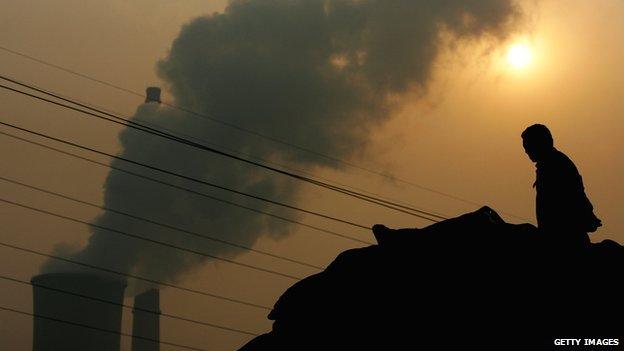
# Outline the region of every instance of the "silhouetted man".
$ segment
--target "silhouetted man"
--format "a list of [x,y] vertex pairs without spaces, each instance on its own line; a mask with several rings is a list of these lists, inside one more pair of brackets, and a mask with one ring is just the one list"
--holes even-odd
[[538,229],[550,238],[553,244],[577,248],[589,244],[588,232],[594,232],[602,223],[593,213],[593,207],[585,193],[582,178],[574,164],[567,156],[554,147],[552,135],[546,126],[539,124],[534,124],[526,129],[522,134],[523,146],[531,161],[536,162],[536,180],[534,184],[536,191],[536,213]]

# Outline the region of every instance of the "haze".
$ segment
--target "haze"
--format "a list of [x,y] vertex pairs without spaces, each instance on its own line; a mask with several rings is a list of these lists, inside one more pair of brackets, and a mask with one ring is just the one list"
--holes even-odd
[[[527,17],[510,36],[499,42],[492,40],[470,40],[448,46],[435,60],[429,85],[397,96],[400,109],[370,134],[369,143],[349,155],[349,162],[469,201],[463,201],[348,167],[339,168],[311,167],[314,174],[452,217],[479,207],[474,203],[492,206],[512,223],[534,222],[534,166],[523,152],[519,133],[531,123],[545,123],[552,130],[557,147],[571,157],[581,172],[587,192],[604,226],[591,236],[593,241],[611,239],[624,244],[624,221],[622,213],[624,162],[618,151],[623,148],[624,80],[620,59],[624,56],[624,3],[616,0],[522,2]],[[167,55],[182,26],[194,18],[225,9],[226,1],[120,1],[0,1],[0,45],[141,93],[148,85],[162,86],[165,100],[172,98],[168,87],[156,74],[155,64]],[[107,171],[1,136],[2,170],[0,175],[102,204]],[[113,152],[120,151],[119,128],[2,91],[0,97],[2,120]],[[0,73],[131,116],[143,100],[0,50]],[[176,278],[179,284],[270,306],[293,281],[210,260]],[[1,241],[42,251],[74,251],[86,244],[90,233],[86,227],[0,203],[0,216],[3,226]],[[163,311],[257,332],[269,330],[266,312],[164,289],[161,306]],[[427,221],[362,203],[306,185],[293,198],[303,207],[321,210],[365,224],[383,223],[396,227],[422,227]],[[268,235],[259,237],[254,247],[325,266],[341,251],[358,244],[301,228],[278,240]],[[249,338],[225,331],[163,319],[161,323],[162,339],[212,350],[231,350],[243,344]],[[0,181],[0,197],[75,216],[91,222],[100,212]],[[32,318],[0,311],[0,344],[11,350],[31,350]],[[39,257],[0,247],[1,275],[27,280],[38,273],[44,261]],[[0,280],[0,305],[32,311],[31,287]],[[239,261],[302,276],[316,271],[250,254],[235,257]],[[371,233],[305,216],[300,220],[373,241]],[[512,66],[508,60],[508,48],[518,42],[530,49],[531,59],[526,65]],[[130,331],[130,313],[124,315],[124,331]],[[122,337],[122,350],[130,350],[130,339]],[[300,140],[300,145],[314,145],[313,141]]]

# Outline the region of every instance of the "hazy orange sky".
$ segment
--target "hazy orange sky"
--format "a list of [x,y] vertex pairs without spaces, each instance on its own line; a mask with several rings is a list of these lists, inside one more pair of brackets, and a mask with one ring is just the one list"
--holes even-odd
[[[534,221],[534,167],[523,152],[519,133],[532,122],[549,125],[557,147],[573,159],[583,176],[587,192],[604,226],[591,236],[593,241],[609,239],[624,243],[624,221],[622,211],[624,160],[618,153],[624,146],[624,74],[621,64],[624,53],[624,3],[616,0],[581,1],[523,1],[527,21],[504,42],[478,41],[463,42],[444,51],[436,60],[432,80],[427,89],[397,97],[402,107],[394,116],[372,133],[370,145],[348,161],[496,209],[511,222]],[[139,92],[149,85],[163,86],[165,100],[170,96],[155,70],[155,64],[167,54],[182,25],[197,17],[225,9],[226,1],[111,0],[107,1],[0,1],[0,45]],[[106,171],[0,136],[2,152],[0,176],[17,179],[95,202],[101,202]],[[3,120],[114,152],[120,151],[119,128],[2,91],[0,97]],[[24,59],[0,50],[0,73],[131,116],[142,101],[138,98]],[[218,262],[210,262],[179,279],[179,284],[270,306],[293,281]],[[88,228],[0,203],[3,242],[49,252],[60,242],[78,248],[88,242]],[[315,174],[451,216],[474,210],[477,206],[353,169],[333,170],[315,167]],[[264,311],[165,289],[162,298],[162,311],[257,332],[267,332],[271,327]],[[322,210],[366,224],[384,223],[390,226],[424,227],[428,222],[304,186],[296,199],[303,207]],[[325,266],[343,249],[357,247],[356,243],[302,229],[278,241],[264,235],[255,247]],[[249,337],[161,318],[161,339],[211,350],[232,350],[246,342]],[[92,220],[99,212],[0,181],[0,197]],[[9,350],[31,350],[32,320],[28,317],[0,311],[0,344]],[[0,247],[1,275],[27,280],[38,272],[43,259]],[[29,287],[0,280],[0,305],[32,311],[32,297]],[[237,260],[297,275],[308,275],[316,271],[250,254],[237,256]],[[531,49],[532,61],[524,68],[512,68],[507,59],[508,47],[521,41]],[[371,233],[303,216],[304,221],[372,241]],[[125,310],[123,330],[131,332],[131,313]],[[122,350],[130,350],[130,339],[122,337]]]

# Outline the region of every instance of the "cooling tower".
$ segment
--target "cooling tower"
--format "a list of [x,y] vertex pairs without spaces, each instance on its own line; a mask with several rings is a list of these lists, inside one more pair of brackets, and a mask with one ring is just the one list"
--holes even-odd
[[[159,289],[151,289],[136,296],[134,300],[133,319],[133,328],[132,351],[159,351],[159,343],[158,343],[160,331],[159,320],[160,311],[159,306]],[[149,339],[157,341],[146,340],[145,338]]]
[[145,103],[154,102],[161,103],[160,94],[161,96],[161,89],[158,87],[148,87],[146,90],[146,98]]
[[54,291],[39,286],[43,286],[66,291],[120,304],[122,303],[126,284],[125,281],[96,275],[72,273],[53,273],[40,275],[32,278],[33,288],[33,308],[34,314],[100,329],[96,330],[76,325],[40,318],[33,317],[33,351],[118,351],[120,347],[120,335],[122,311],[121,306]]

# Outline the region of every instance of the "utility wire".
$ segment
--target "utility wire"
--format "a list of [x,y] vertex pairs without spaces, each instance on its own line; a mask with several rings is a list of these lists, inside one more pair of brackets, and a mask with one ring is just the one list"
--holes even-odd
[[[268,165],[245,158],[186,139],[144,125],[140,123],[117,116],[111,118],[39,96],[4,85],[0,85],[0,88],[20,94],[68,109],[124,126],[142,131],[146,133],[184,144],[199,149],[255,166],[302,181],[371,203],[397,211],[434,222],[438,221],[425,216],[443,219],[448,219],[439,215],[404,205],[340,187]],[[0,78],[11,82],[48,95],[57,98],[57,96],[27,84],[0,75]]]
[[252,336],[257,336],[259,334],[235,328],[228,327],[217,324],[191,319],[175,315],[160,311],[155,311],[135,306],[131,306],[124,304],[88,295],[78,293],[63,289],[60,289],[52,287],[5,276],[0,275],[0,279],[24,285],[27,285],[72,296],[83,298],[91,300],[138,311],[163,316],[169,318],[191,323],[229,331]]
[[78,71],[71,70],[62,66],[53,64],[44,60],[36,58],[20,52],[10,49],[6,47],[0,46],[0,50],[19,56],[46,66],[51,67],[64,72],[95,82],[136,96],[143,98],[145,98],[145,95],[113,84],[105,81],[94,78],[88,75],[77,72]]
[[268,252],[243,245],[238,244],[211,236],[206,235],[157,221],[118,210],[105,206],[98,205],[94,203],[82,200],[46,189],[28,184],[12,179],[0,176],[0,180],[51,195],[64,199],[72,201],[77,203],[120,215],[173,230],[177,231],[223,244],[229,245],[240,249],[257,253],[289,262],[320,270],[324,269],[324,267],[308,263]]
[[[323,233],[361,243],[366,244],[373,244],[372,242],[356,238],[334,231],[308,224],[285,217],[233,202],[216,197],[178,185],[173,184],[151,177],[91,159],[56,148],[4,132],[0,131],[0,134],[65,155],[117,171],[173,188],[233,206],[291,223],[318,231]],[[0,124],[22,131],[45,138],[61,142],[55,138],[36,132],[0,121]]]
[[196,250],[187,248],[153,239],[140,235],[92,223],[57,213],[5,199],[6,198],[0,198],[0,202],[8,204],[44,214],[62,219],[96,228],[120,235],[159,245],[202,256],[218,260],[250,269],[294,280],[301,280],[302,277],[292,275],[252,265],[221,257]]
[[[330,156],[302,146],[255,131],[240,126],[229,122],[170,103],[162,102],[166,106],[200,118],[205,119],[254,136],[279,144],[333,161],[395,182],[399,182],[416,188],[461,202],[472,205],[480,206],[483,204],[441,191],[410,181],[369,168],[352,163],[345,160]],[[0,50],[58,70],[62,71],[93,82],[145,99],[146,95],[85,74],[49,62],[6,47],[0,46]],[[500,213],[522,220],[528,220],[526,218],[502,211]]]
[[119,271],[103,267],[58,256],[18,246],[10,244],[4,242],[0,242],[0,246],[9,248],[56,260],[84,267],[133,279],[143,281],[160,286],[173,288],[183,291],[234,303],[264,310],[272,310],[271,307],[254,303],[228,297],[207,292],[200,290],[185,287],[133,274]]
[[[238,151],[209,141],[203,138],[199,138],[194,136],[170,129],[161,125],[148,121],[128,116],[101,106],[96,105],[63,95],[59,93],[44,89],[31,83],[32,87],[36,88],[35,91],[39,91],[67,102],[71,102],[77,105],[94,111],[98,111],[109,115],[120,116],[127,120],[133,119],[142,124],[149,126],[153,129],[157,129],[189,139],[204,143],[228,152],[264,163],[273,165],[290,171],[299,173],[325,181],[329,184],[352,190],[370,195],[374,197],[406,206],[410,205],[403,201],[399,200],[360,188],[335,181],[304,170],[293,168],[287,165],[270,160],[265,159],[248,153]],[[438,215],[440,219],[448,217],[429,209],[422,209]],[[15,80],[17,85],[22,83]]]
[[[72,142],[71,145],[77,147],[93,152],[130,163],[161,172],[191,181],[196,182],[215,188],[280,206],[318,216],[327,219],[362,228],[367,230],[371,227],[359,224],[313,211],[306,210],[295,206],[247,193],[191,177],[176,172],[170,171],[126,158],[114,155],[80,145]],[[66,107],[76,111],[124,125],[172,140],[178,141],[178,137],[173,136],[171,137],[163,132],[155,130],[153,131],[146,129],[142,126],[138,127],[120,122],[88,112],[84,110],[74,108],[67,105],[61,104],[58,106]],[[4,88],[15,92],[22,93],[30,97],[41,99],[46,102],[57,104],[56,102],[43,98],[15,89],[0,84],[0,88]],[[189,143],[195,143],[190,140]],[[69,143],[65,141],[66,145]]]
[[34,313],[27,312],[11,308],[0,306],[0,310],[2,310],[24,315],[31,316],[35,318],[43,319],[75,326],[107,333],[149,341],[154,343],[177,347],[179,348],[197,351],[207,351],[204,349],[197,348],[180,344],[164,341],[146,337],[134,335],[118,331],[93,326],[66,320]]
[[[372,196],[359,193],[333,185],[285,171],[253,161],[200,144],[135,122],[115,115],[113,119],[98,115],[91,112],[60,103],[0,84],[0,87],[10,91],[18,93],[56,105],[115,123],[119,124],[170,140],[175,141],[194,147],[211,152],[215,152],[223,156],[237,159],[241,161],[284,174],[332,190],[354,197],[418,217],[432,221],[432,219],[400,209],[389,206],[405,207],[410,210],[420,212],[428,215],[445,219],[445,217],[415,209],[399,204],[394,204],[386,205],[377,201],[388,202],[382,199],[369,200]],[[105,153],[101,153],[110,157],[116,158],[139,165],[197,182],[200,182],[206,185],[260,200],[321,217],[351,225],[357,226],[363,229],[370,229],[370,227],[361,225],[353,222],[306,210],[290,205],[257,196],[255,196],[211,183],[184,176],[174,172],[164,170],[135,161]],[[0,78],[7,80],[13,83],[28,87],[39,92],[45,93],[45,91],[30,86],[4,77],[0,75]],[[47,94],[59,99],[68,100],[50,93]],[[107,112],[99,110],[95,112],[111,115]],[[80,105],[82,104],[71,102]]]

